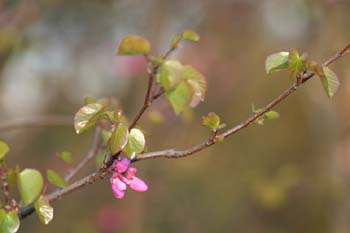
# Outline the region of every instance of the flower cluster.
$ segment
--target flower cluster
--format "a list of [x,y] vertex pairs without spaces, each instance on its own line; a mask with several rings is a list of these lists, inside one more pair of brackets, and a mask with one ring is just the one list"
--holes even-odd
[[130,186],[129,187],[135,191],[140,192],[144,192],[148,190],[148,186],[139,178],[135,176],[137,169],[133,167],[130,167],[130,160],[126,158],[121,158],[123,159],[117,160],[114,162],[113,167],[115,171],[110,179],[112,190],[113,193],[115,198],[121,199],[124,197],[126,188],[128,184]]

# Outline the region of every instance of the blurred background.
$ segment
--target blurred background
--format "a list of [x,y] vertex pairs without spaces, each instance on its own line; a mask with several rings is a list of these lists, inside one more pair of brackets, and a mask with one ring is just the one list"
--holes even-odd
[[[0,126],[17,119],[25,119],[37,116],[67,116],[73,124],[73,115],[83,104],[83,98],[88,95],[98,98],[112,96],[118,98],[126,114],[131,118],[141,106],[147,83],[144,57],[116,57],[115,51],[118,41],[127,34],[140,34],[152,41],[152,52],[157,55],[166,51],[173,36],[189,27],[201,35],[200,43],[183,43],[183,48],[174,52],[173,57],[193,66],[208,78],[207,100],[191,112],[175,117],[165,100],[157,100],[140,123],[147,132],[147,147],[149,151],[172,148],[184,149],[204,140],[211,134],[200,123],[200,117],[214,110],[228,126],[233,126],[251,114],[251,104],[261,108],[291,84],[286,71],[266,77],[263,63],[268,54],[293,48],[307,52],[312,59],[322,62],[350,41],[350,0],[224,0],[220,1],[104,0],[0,0]],[[56,218],[47,226],[41,225],[35,214],[23,221],[19,232],[53,232],[96,233],[130,232],[135,233],[179,232],[292,233],[298,232],[319,233],[347,233],[350,228],[350,106],[348,102],[350,95],[350,57],[338,61],[330,67],[338,74],[342,85],[333,100],[328,99],[317,79],[312,80],[275,109],[281,114],[281,119],[266,122],[263,126],[253,125],[220,144],[185,159],[172,160],[160,159],[144,161],[136,164],[140,177],[149,184],[149,191],[142,194],[128,191],[124,200],[113,199],[108,179],[86,187],[54,203]],[[0,138],[10,144],[9,165],[36,168],[45,173],[45,169],[52,168],[64,174],[71,168],[57,159],[56,153],[65,150],[71,151],[76,164],[86,154],[93,132],[77,136],[71,124],[70,126],[12,129],[0,130]],[[93,162],[75,178],[82,177],[96,169]]]

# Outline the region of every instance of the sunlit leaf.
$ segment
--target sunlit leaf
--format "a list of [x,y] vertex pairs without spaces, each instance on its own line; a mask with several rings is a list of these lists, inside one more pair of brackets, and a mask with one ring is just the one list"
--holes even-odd
[[115,154],[120,151],[125,147],[128,142],[128,136],[129,134],[128,127],[123,124],[119,124],[119,125],[115,127],[115,128],[112,132],[109,142],[109,147],[112,153]]
[[29,169],[27,168],[20,172],[18,178],[18,186],[21,197],[24,205],[26,205],[32,203],[40,194],[42,190],[43,186],[43,178],[40,172],[34,169]]
[[39,219],[42,223],[46,225],[47,224],[52,220],[54,215],[53,208],[45,198],[44,196],[40,196],[40,198],[34,203],[34,207],[37,215],[38,215]]
[[48,169],[47,172],[47,178],[50,183],[58,187],[63,188],[67,186],[67,182],[57,173],[54,171],[50,169]]
[[198,34],[190,29],[186,29],[188,30],[184,30],[182,34],[182,38],[189,41],[195,42],[199,41],[200,37]]
[[202,125],[212,130],[217,130],[220,124],[220,118],[217,114],[213,112],[209,112],[207,116],[202,117]]
[[268,56],[265,62],[265,69],[267,74],[269,74],[288,68],[288,60],[289,52],[278,52],[280,53],[275,53],[271,55]]
[[290,77],[293,79],[297,77],[304,69],[305,62],[304,58],[300,56],[297,50],[293,49],[291,51],[290,49],[288,60],[288,67],[290,71]]
[[79,110],[75,115],[74,120],[74,126],[77,134],[79,134],[85,131],[89,128],[96,124],[97,120],[99,119],[104,108],[102,104],[96,103],[92,103],[94,104],[90,104],[86,105],[80,109]]
[[182,64],[178,61],[174,60],[166,60],[161,66],[157,75],[157,82],[161,84],[165,91],[168,91],[178,85],[183,79],[183,72],[184,68]]
[[192,67],[190,66],[184,66],[184,70],[183,72],[184,78],[185,78],[192,89],[192,96],[190,104],[191,107],[196,107],[199,103],[200,101],[204,101],[205,96],[207,87],[207,83],[205,77],[199,72]]
[[66,151],[61,151],[63,152],[58,153],[58,157],[64,162],[68,164],[71,164],[73,162],[72,155],[70,152]]
[[166,91],[166,96],[172,107],[174,111],[177,115],[183,111],[191,102],[193,94],[192,93],[192,89],[190,85],[188,84],[186,80],[185,80],[178,84],[176,88],[167,92]]
[[122,39],[117,49],[117,53],[120,55],[131,55],[146,54],[150,51],[151,47],[150,42],[146,39],[140,36],[136,35],[128,35]]
[[20,224],[20,222],[17,213],[13,210],[9,212],[7,212],[3,209],[0,209],[0,232],[3,233],[14,233],[18,231]]
[[7,144],[5,142],[1,141],[0,142],[0,160],[4,160],[3,159],[8,152],[9,152],[9,148]]
[[145,146],[145,139],[144,135],[141,130],[134,128],[130,131],[128,138],[128,142],[123,151],[129,158],[131,158],[137,154],[141,153],[144,150]]
[[324,65],[323,70],[324,75],[321,75],[320,78],[322,84],[324,88],[324,89],[329,97],[333,97],[335,93],[336,93],[338,89],[340,84],[338,80],[337,75],[329,68],[325,66]]

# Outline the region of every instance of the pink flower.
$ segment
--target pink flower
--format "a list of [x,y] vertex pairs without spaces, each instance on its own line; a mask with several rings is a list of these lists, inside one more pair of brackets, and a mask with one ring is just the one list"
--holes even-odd
[[130,160],[126,158],[122,158],[121,160],[117,160],[113,165],[116,171],[115,172],[112,176],[110,180],[113,194],[115,198],[121,199],[124,197],[126,188],[128,184],[130,186],[129,187],[135,191],[140,192],[144,192],[148,190],[148,186],[139,178],[135,176],[137,169],[133,167],[130,167]]

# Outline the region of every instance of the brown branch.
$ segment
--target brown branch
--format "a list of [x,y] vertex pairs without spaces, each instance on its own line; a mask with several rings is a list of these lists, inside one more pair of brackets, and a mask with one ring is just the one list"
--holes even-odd
[[[314,73],[308,73],[303,76],[301,84],[297,82],[287,89],[280,95],[268,104],[261,110],[234,127],[229,129],[222,133],[217,135],[217,137],[223,137],[225,138],[245,128],[274,107],[290,95],[297,90],[298,87],[307,81],[315,75]],[[152,152],[137,155],[134,161],[138,161],[146,159],[156,158],[160,157],[171,158],[179,158],[191,155],[195,153],[213,145],[217,143],[216,141],[211,138],[208,140],[190,148],[185,150],[174,150],[174,149]],[[350,44],[346,46],[331,57],[322,64],[323,66],[327,66],[334,62],[345,55],[350,52]]]
[[78,164],[72,171],[65,176],[65,181],[67,181],[67,182],[73,178],[91,159],[93,159],[97,152],[99,148],[100,142],[100,137],[101,129],[98,125],[95,129],[94,135],[92,141],[90,148],[87,154]]
[[60,116],[53,115],[50,115],[46,116],[40,116],[30,117],[19,119],[14,119],[6,122],[2,122],[0,125],[0,131],[5,131],[16,130],[26,128],[44,127],[47,126],[72,126],[72,121],[73,117],[64,115]]
[[[283,92],[283,93],[273,100],[268,104],[259,112],[254,114],[234,127],[231,128],[222,133],[217,135],[219,137],[221,136],[225,138],[243,129],[248,126],[253,122],[282,101],[290,95],[297,90],[298,86],[304,83],[314,76],[314,73],[308,73],[303,76],[303,81],[299,84],[294,84]],[[208,139],[208,140],[190,148],[185,150],[175,150],[173,149],[139,154],[132,162],[140,161],[142,160],[161,157],[170,158],[179,158],[187,156],[193,154],[209,147],[212,145],[216,144],[216,141],[212,138]],[[57,200],[70,193],[77,190],[82,187],[89,184],[93,183],[98,180],[104,178],[111,172],[107,166],[106,168],[102,168],[97,172],[87,176],[79,180],[65,188],[54,192],[46,196],[50,202]],[[340,58],[349,52],[350,48],[350,43],[347,46],[338,52],[324,63],[322,65],[328,65],[332,63]],[[20,209],[19,216],[22,219],[34,212],[34,209],[32,205],[29,205]]]

